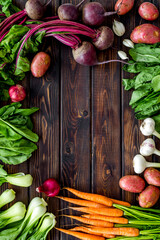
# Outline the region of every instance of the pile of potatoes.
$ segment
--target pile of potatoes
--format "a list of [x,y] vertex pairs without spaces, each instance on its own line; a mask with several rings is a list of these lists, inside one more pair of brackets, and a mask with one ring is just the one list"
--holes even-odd
[[[123,190],[134,193],[140,193],[138,199],[140,207],[149,208],[155,205],[158,200],[160,196],[160,189],[157,187],[160,187],[160,171],[154,168],[147,168],[144,172],[144,179],[137,175],[127,175],[121,178],[119,182],[119,185]],[[145,186],[146,184],[144,180],[145,179],[148,185],[145,189]]]

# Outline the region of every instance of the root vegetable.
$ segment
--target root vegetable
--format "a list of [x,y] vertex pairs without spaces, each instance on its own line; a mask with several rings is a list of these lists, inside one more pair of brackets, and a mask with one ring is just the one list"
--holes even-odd
[[142,18],[146,20],[153,21],[158,18],[159,14],[159,12],[156,6],[153,4],[149,2],[143,2],[140,6],[138,10],[139,14]]
[[132,9],[134,4],[134,0],[118,0],[115,5],[115,11],[117,11],[117,14],[120,15],[124,15]]
[[36,54],[32,61],[31,66],[31,71],[34,77],[38,77],[38,78],[43,76],[46,72],[48,69],[50,65],[51,59],[49,55],[44,52],[40,52]]
[[42,192],[44,193],[49,197],[53,197],[57,195],[58,195],[59,191],[60,191],[60,187],[57,181],[53,178],[50,178],[48,179],[40,186],[36,188],[37,193],[38,192]]
[[155,187],[156,186],[149,185],[139,196],[139,204],[140,206],[145,208],[149,208],[155,205],[158,200],[160,195],[160,191],[159,188]]
[[45,12],[46,8],[46,7],[50,1],[45,5],[42,5],[40,1],[38,0],[28,0],[25,5],[25,11],[26,11],[28,16],[32,19],[37,20],[42,18]]
[[92,42],[96,48],[100,50],[104,50],[112,46],[114,39],[114,35],[112,30],[110,30],[112,29],[106,26],[103,26],[99,28],[98,31],[100,34],[97,39],[92,41]]
[[11,99],[12,102],[18,102],[24,100],[26,96],[26,93],[24,87],[18,84],[14,86],[11,86],[9,89],[9,95]]
[[97,219],[110,222],[122,224],[128,224],[128,219],[121,217],[111,217],[98,214],[86,214],[81,216],[86,218],[93,219]]
[[145,186],[145,181],[140,177],[136,175],[127,175],[123,177],[122,177],[119,182],[119,186],[124,190],[129,192],[138,193],[142,192]]
[[76,21],[78,20],[80,14],[79,13],[79,8],[85,0],[82,0],[79,4],[75,5],[74,5],[70,3],[62,4],[58,9],[58,15],[61,20]]
[[152,44],[160,42],[160,28],[157,27],[151,24],[143,24],[141,25],[136,27],[132,32],[130,36],[130,39],[135,43],[141,43]]
[[152,168],[147,168],[144,173],[144,177],[148,184],[156,186],[160,186],[160,171],[156,170],[158,169]]
[[85,4],[82,10],[82,20],[86,25],[95,26],[100,26],[104,21],[106,17],[107,16],[112,15],[117,13],[117,11],[113,12],[106,12],[104,8],[101,3],[97,2],[92,2]]

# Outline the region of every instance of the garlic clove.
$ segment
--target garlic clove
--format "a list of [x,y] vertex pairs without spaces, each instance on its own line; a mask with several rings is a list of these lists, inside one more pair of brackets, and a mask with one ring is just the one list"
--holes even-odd
[[128,55],[123,51],[118,51],[118,53],[119,57],[123,60],[130,59],[126,56]]
[[112,28],[113,28],[114,33],[118,36],[123,36],[125,32],[125,28],[124,24],[116,20],[114,20]]
[[123,41],[123,45],[130,48],[134,48],[134,43],[129,39],[124,39]]

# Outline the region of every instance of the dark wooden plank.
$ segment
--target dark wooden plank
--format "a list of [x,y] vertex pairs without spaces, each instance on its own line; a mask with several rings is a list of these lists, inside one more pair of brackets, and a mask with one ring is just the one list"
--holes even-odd
[[[118,185],[118,181],[121,175],[121,151],[120,116],[120,69],[119,64],[115,63],[104,65],[93,67],[92,76],[92,163],[93,167],[92,178],[92,190],[94,193],[98,193],[112,197],[116,198],[120,198],[120,190]],[[113,48],[103,51],[100,55],[100,60],[117,59],[117,38],[115,38]],[[114,9],[114,1],[100,1],[108,11]],[[110,28],[112,26],[112,22],[114,17],[108,17],[107,24]]]
[[[86,191],[90,191],[90,72],[88,67],[81,66],[74,61],[72,55],[71,49],[65,46],[62,46],[61,51],[61,181],[63,186],[68,186],[73,187],[80,190]],[[65,218],[62,218],[61,223],[62,227],[76,223]],[[62,234],[60,239],[73,239],[72,237]],[[69,205],[65,203],[61,203],[61,208],[65,208]],[[67,196],[69,194],[66,192],[62,193]],[[71,211],[67,211],[67,213],[71,213]],[[62,1],[63,4],[65,1]]]

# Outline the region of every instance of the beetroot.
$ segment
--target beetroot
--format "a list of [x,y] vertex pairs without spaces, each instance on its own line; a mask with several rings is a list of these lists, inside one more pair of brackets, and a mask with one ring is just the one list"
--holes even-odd
[[9,91],[9,95],[11,99],[12,102],[17,102],[21,101],[25,99],[26,95],[25,88],[24,90],[23,86],[17,84],[17,85],[10,87]]
[[97,40],[92,40],[92,42],[96,47],[96,48],[100,50],[104,50],[110,47],[111,46],[112,46],[114,39],[114,34],[112,30],[108,27],[107,26],[103,26],[99,28],[98,31],[101,34],[95,39]]
[[43,5],[42,4],[40,0],[28,0],[25,5],[25,11],[26,11],[28,16],[32,19],[37,20],[42,18],[45,12],[46,8],[46,6],[51,2],[50,0],[47,4]]
[[117,11],[113,12],[106,12],[103,6],[98,2],[91,2],[86,4],[85,4],[82,10],[82,19],[84,23],[84,24],[92,26],[100,26],[104,21],[106,16],[112,15],[117,13]]

